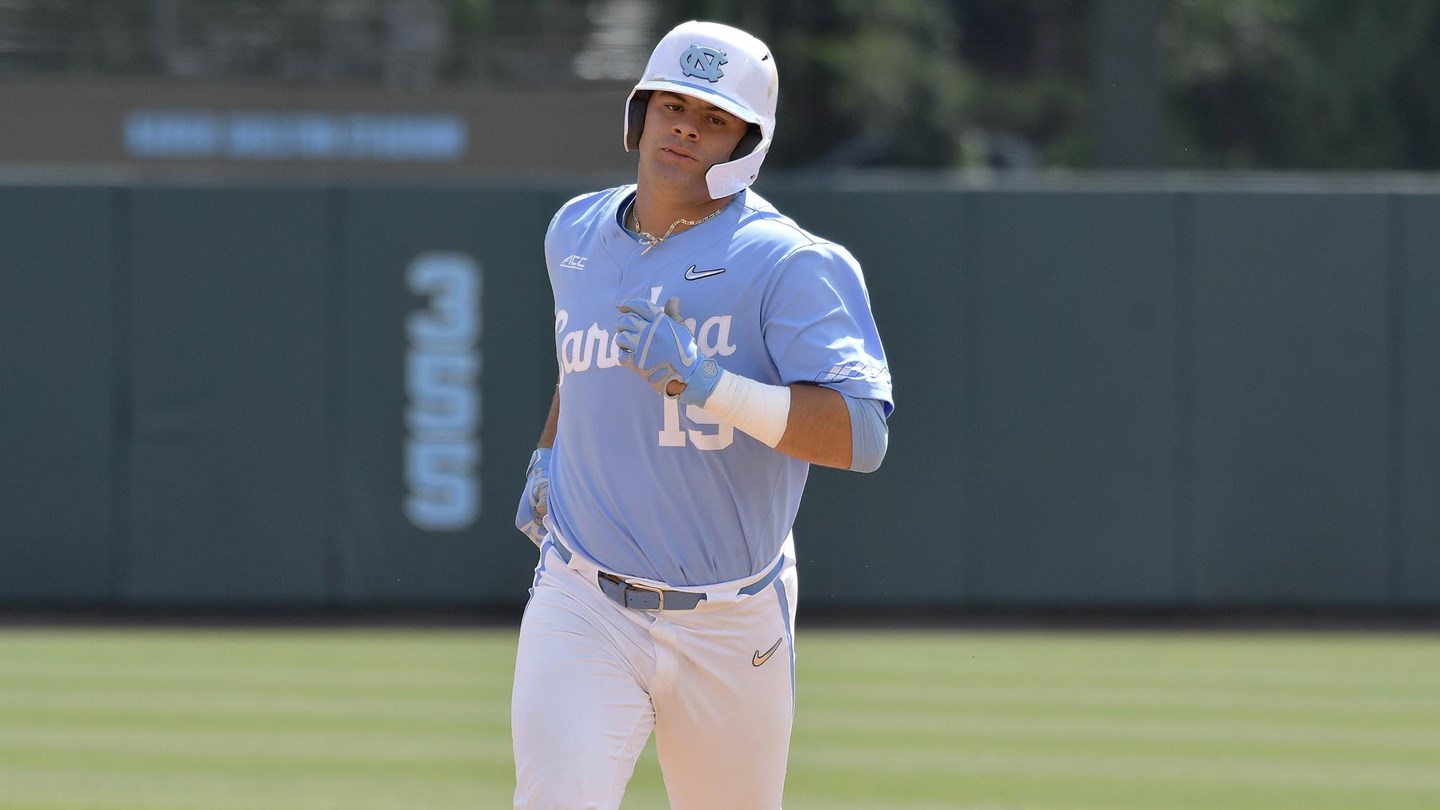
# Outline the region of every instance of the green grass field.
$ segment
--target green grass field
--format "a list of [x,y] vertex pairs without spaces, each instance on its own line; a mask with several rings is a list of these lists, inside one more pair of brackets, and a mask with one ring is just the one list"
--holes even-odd
[[[1440,808],[1440,635],[887,632],[801,630],[800,696],[785,807],[792,810],[1201,808],[1372,808]],[[0,808],[253,810],[508,808],[511,789],[508,706],[515,633],[483,630],[46,630],[0,630]],[[665,808],[652,746],[637,771],[625,808]]]

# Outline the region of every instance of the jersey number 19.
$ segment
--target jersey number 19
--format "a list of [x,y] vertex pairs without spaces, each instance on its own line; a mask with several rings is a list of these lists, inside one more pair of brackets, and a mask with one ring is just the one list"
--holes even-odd
[[664,427],[658,434],[659,445],[663,447],[686,447],[687,441],[700,450],[711,451],[724,449],[733,443],[734,435],[734,427],[715,418],[701,408],[693,405],[686,405],[685,414],[689,421],[697,425],[711,425],[718,429],[712,434],[693,428],[681,428],[680,402],[676,399],[664,398],[663,402],[664,412]]

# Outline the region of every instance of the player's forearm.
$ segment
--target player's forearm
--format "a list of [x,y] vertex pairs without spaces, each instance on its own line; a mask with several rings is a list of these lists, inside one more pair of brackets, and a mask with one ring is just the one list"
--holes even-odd
[[714,418],[787,455],[809,463],[862,472],[877,470],[889,441],[882,404],[877,400],[848,398],[837,391],[815,385],[770,385],[726,370],[715,358],[701,357],[692,332],[681,318],[679,298],[671,297],[663,308],[641,297],[620,303],[615,342],[623,365],[640,374],[654,390],[685,405],[701,407]]
[[[811,384],[772,386],[722,371],[720,380],[703,406],[712,414],[780,452],[812,464],[865,472],[876,470],[884,454],[886,439],[884,421],[879,409],[855,411],[852,407],[860,401],[851,400],[834,390]],[[684,393],[683,382],[666,390],[671,397]],[[855,422],[855,415],[862,417],[858,426]]]
[[[774,386],[724,372],[704,407],[713,415],[782,453],[809,463],[867,472],[875,470],[883,456],[883,420],[878,409],[854,411],[856,402],[831,389],[809,384]],[[861,455],[856,457],[856,415],[861,417]]]
[[816,385],[793,384],[788,387],[790,394],[790,408],[785,430],[775,449],[793,457],[813,464],[849,470],[852,460],[852,439],[849,412],[842,395],[836,391]]
[[558,427],[558,421],[560,410],[560,400],[558,386],[554,392],[548,414],[537,445],[542,448],[549,448],[553,447]]

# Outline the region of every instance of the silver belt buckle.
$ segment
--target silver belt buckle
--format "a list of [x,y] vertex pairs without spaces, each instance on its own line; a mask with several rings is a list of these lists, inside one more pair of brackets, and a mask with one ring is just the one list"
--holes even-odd
[[628,589],[632,588],[636,590],[651,592],[656,593],[658,598],[658,605],[655,610],[665,610],[665,590],[660,588],[639,583],[631,582],[627,580],[625,584]]

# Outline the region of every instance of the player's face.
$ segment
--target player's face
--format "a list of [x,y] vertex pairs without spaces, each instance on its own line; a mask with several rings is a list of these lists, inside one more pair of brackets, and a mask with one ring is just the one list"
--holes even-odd
[[641,180],[682,185],[708,194],[704,178],[706,171],[715,164],[728,161],[748,127],[746,122],[715,106],[694,97],[670,92],[655,91],[650,96],[640,142]]

